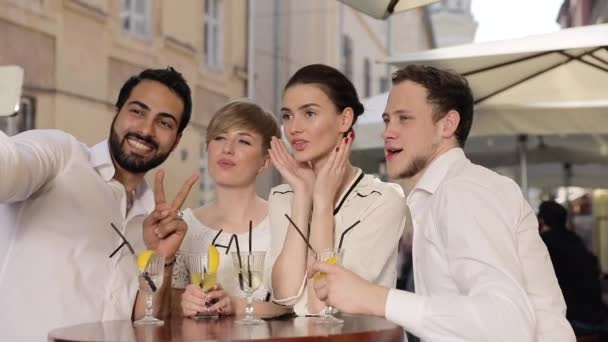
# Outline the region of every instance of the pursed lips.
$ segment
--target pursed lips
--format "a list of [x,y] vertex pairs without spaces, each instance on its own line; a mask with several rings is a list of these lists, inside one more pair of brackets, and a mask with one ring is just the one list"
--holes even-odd
[[216,163],[219,165],[224,168],[232,167],[236,165],[236,163],[230,160],[226,159],[221,159]]

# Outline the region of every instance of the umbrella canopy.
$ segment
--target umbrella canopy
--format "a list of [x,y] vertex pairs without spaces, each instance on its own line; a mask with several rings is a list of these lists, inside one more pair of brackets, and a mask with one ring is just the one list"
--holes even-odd
[[[480,105],[475,108],[473,125],[469,137],[495,136],[499,135],[512,136],[521,134],[536,135],[544,135],[559,134],[563,135],[584,133],[593,134],[608,134],[608,99],[606,100],[596,100],[569,102],[564,101],[558,102],[533,103],[525,105]],[[384,126],[381,117],[386,105],[388,94],[384,93],[364,100],[365,113],[357,120],[357,139],[354,146],[355,149],[369,149],[382,148],[383,143],[380,136]]]
[[474,93],[476,104],[515,104],[526,105],[530,103],[545,102],[604,100],[608,99],[608,24],[604,24],[566,29],[553,33],[509,40],[457,46],[406,54],[392,58],[388,62],[393,65],[400,67],[410,64],[425,64],[453,70],[465,76],[468,80]]

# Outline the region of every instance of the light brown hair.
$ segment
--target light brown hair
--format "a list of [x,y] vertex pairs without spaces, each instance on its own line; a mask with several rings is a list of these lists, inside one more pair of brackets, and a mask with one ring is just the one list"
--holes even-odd
[[247,100],[237,100],[229,103],[220,108],[213,116],[207,128],[206,141],[207,144],[216,137],[232,128],[248,129],[259,134],[262,138],[262,151],[265,155],[270,147],[271,138],[274,136],[280,139],[281,135],[281,131],[276,118],[273,114],[265,110],[258,105]]

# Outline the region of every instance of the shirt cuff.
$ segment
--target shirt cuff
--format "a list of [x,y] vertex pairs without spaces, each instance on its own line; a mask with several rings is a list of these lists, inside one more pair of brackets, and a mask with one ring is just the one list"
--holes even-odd
[[287,306],[291,307],[295,306],[298,302],[304,291],[306,284],[307,277],[307,273],[306,273],[303,279],[300,287],[296,295],[286,298],[277,299],[274,295],[274,291],[273,290],[272,298],[272,302],[283,306]]
[[423,318],[426,302],[426,298],[422,296],[409,292],[395,289],[390,289],[387,298],[385,306],[385,315],[387,319],[403,327],[406,331],[410,331],[415,334],[421,330],[423,322],[422,318]]

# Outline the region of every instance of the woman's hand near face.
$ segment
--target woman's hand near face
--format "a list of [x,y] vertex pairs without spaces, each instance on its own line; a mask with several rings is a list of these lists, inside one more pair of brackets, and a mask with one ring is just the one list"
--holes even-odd
[[315,180],[315,175],[311,167],[306,163],[298,163],[288,151],[282,141],[275,137],[273,137],[271,143],[271,149],[268,151],[272,162],[275,167],[296,193],[305,193],[311,195]]
[[328,159],[318,172],[313,189],[313,201],[317,207],[317,205],[328,205],[332,207],[341,185],[343,183],[346,172],[352,144],[352,138],[350,133],[346,138],[342,139],[337,145],[335,149],[331,152]]

